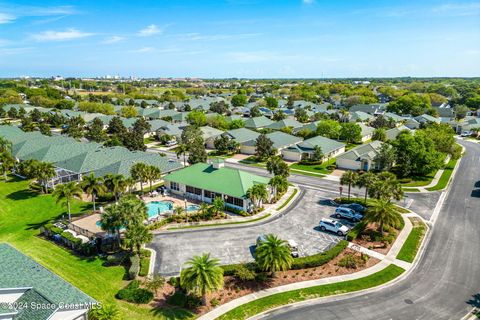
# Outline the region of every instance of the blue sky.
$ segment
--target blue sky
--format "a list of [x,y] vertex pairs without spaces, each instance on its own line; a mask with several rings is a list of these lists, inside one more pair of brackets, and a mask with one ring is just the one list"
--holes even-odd
[[0,0],[0,77],[29,76],[93,76],[112,75],[150,77],[250,77],[254,78],[299,77],[464,76],[480,76],[480,1],[326,1],[320,0],[262,1],[258,0],[190,1],[60,1],[54,0],[5,2]]

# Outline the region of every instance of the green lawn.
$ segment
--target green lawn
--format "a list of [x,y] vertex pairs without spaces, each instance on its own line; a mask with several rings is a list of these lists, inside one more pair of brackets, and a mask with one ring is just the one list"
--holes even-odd
[[357,291],[370,288],[389,282],[402,274],[405,270],[395,265],[390,265],[382,270],[369,276],[359,279],[323,285],[280,293],[265,297],[240,306],[217,318],[221,320],[234,320],[245,319],[257,314],[276,307],[296,302],[322,297]]
[[[153,310],[149,307],[139,306],[116,300],[114,296],[117,291],[127,283],[123,278],[126,270],[122,267],[103,267],[101,259],[95,258],[88,259],[74,255],[69,251],[50,242],[37,237],[40,226],[52,219],[66,215],[64,206],[57,205],[51,195],[43,195],[28,190],[29,182],[13,178],[8,182],[0,182],[0,242],[7,242],[15,247],[91,296],[103,303],[109,302],[116,303],[119,307],[125,319],[172,319],[174,313],[177,319],[188,319],[192,315],[183,310],[174,309],[168,310]],[[78,213],[87,211],[91,205],[76,200],[72,205],[72,213]]]
[[420,190],[416,188],[402,188],[404,192],[420,192]]
[[[306,171],[318,174],[329,174],[334,170],[328,169],[327,168],[328,166],[335,165],[336,159],[335,161],[335,157],[326,161],[321,164],[313,165],[311,165],[296,163],[290,166],[291,171],[299,170]],[[302,172],[297,172],[300,173]]]
[[422,240],[425,233],[426,227],[423,222],[419,221],[415,223],[413,228],[397,256],[397,259],[402,260],[408,262],[413,262],[420,246]]
[[239,161],[239,163],[249,165],[260,167],[264,168],[267,165],[263,162],[258,162],[255,156],[251,156]]
[[430,184],[436,173],[436,171],[425,176],[416,176],[408,177],[412,180],[411,181],[406,183],[402,183],[402,187],[420,187],[425,186]]
[[440,178],[435,186],[426,189],[429,191],[433,191],[440,190],[446,188],[454,169],[456,164],[458,160],[456,159],[454,160],[450,160],[446,167],[445,168]]

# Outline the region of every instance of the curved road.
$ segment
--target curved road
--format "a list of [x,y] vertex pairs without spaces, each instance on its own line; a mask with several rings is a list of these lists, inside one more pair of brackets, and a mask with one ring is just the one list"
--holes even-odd
[[320,319],[324,320],[339,319],[353,319],[357,320],[370,319],[382,320],[393,319],[460,319],[480,303],[480,262],[480,234],[478,230],[480,223],[480,145],[470,142],[459,141],[467,149],[446,198],[442,209],[432,230],[431,237],[426,249],[417,266],[406,279],[384,289],[361,295],[351,295],[311,302],[300,306],[289,306],[266,314],[261,318],[272,319]]

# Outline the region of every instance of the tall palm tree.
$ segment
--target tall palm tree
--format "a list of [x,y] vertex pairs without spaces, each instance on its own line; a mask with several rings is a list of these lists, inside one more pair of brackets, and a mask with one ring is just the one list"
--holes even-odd
[[147,165],[143,163],[137,163],[131,167],[130,172],[132,178],[140,183],[142,195],[144,194],[143,185],[144,182],[146,182],[147,169]]
[[350,199],[351,187],[352,185],[356,185],[357,181],[358,181],[359,177],[358,173],[353,171],[347,171],[341,176],[340,183],[342,185],[348,185],[348,199]]
[[207,294],[212,292],[217,291],[223,287],[224,280],[223,277],[223,270],[219,265],[219,260],[215,258],[210,258],[210,254],[205,253],[200,256],[196,256],[188,260],[186,264],[188,267],[181,271],[180,280],[181,287],[188,291],[202,296],[202,301],[204,305],[206,305],[207,299]]
[[360,187],[364,187],[365,189],[365,197],[364,201],[366,205],[367,202],[367,198],[369,189],[372,187],[377,180],[377,176],[373,173],[371,172],[367,172],[360,176],[357,182],[357,185]]
[[288,182],[286,178],[282,176],[274,176],[274,177],[270,179],[269,184],[272,188],[274,192],[275,197],[280,193],[286,191],[288,187]]
[[266,164],[267,170],[275,175],[279,175],[281,176],[288,177],[289,175],[289,167],[283,159],[279,156],[275,155],[268,158]]
[[118,202],[115,206],[116,210],[118,211],[122,221],[122,226],[128,229],[132,226],[136,225],[141,224],[148,219],[148,211],[145,203],[141,200],[135,197],[130,195],[131,196],[123,196]]
[[44,193],[48,193],[48,184],[47,186],[48,181],[56,176],[55,168],[54,168],[53,164],[46,162],[36,162],[35,167],[33,171],[33,175],[42,186],[42,189]]
[[91,197],[93,204],[93,210],[96,211],[96,203],[95,201],[97,196],[102,194],[106,192],[106,188],[104,184],[103,183],[103,178],[99,177],[95,177],[95,176],[92,172],[91,174],[86,176],[82,177],[82,181],[80,185],[84,192],[91,196]]
[[262,203],[268,200],[268,192],[265,185],[263,184],[256,184],[254,185],[248,189],[246,194],[247,196],[252,202],[254,206],[254,209],[261,207]]
[[136,183],[135,179],[132,178],[134,177],[129,177],[125,179],[125,183],[126,187],[128,193],[131,193]]
[[343,108],[341,110],[340,108],[339,115],[340,113],[340,118],[341,122],[348,122],[350,116],[350,112],[347,109]]
[[124,240],[125,245],[129,248],[132,253],[136,250],[137,253],[139,253],[143,244],[148,243],[152,241],[153,237],[151,233],[145,225],[141,224],[136,224],[127,229]]
[[71,208],[70,204],[74,197],[81,197],[82,193],[82,189],[80,187],[77,183],[72,181],[68,183],[64,184],[57,185],[53,193],[53,195],[56,199],[56,203],[58,203],[64,201],[67,207],[69,221],[71,221]]
[[293,262],[290,250],[287,245],[285,241],[280,239],[276,236],[272,234],[267,234],[265,240],[255,249],[255,259],[260,268],[265,271],[269,271],[274,275],[276,271],[283,271],[288,270],[291,266]]
[[115,200],[117,202],[119,197],[121,193],[125,191],[126,187],[125,179],[123,175],[117,174],[107,174],[104,178],[104,184],[107,189],[108,190],[114,194]]
[[225,204],[224,200],[220,197],[217,197],[213,200],[212,205],[212,210],[215,216],[225,208]]
[[395,205],[391,201],[387,200],[380,199],[374,203],[372,207],[367,210],[366,219],[368,222],[378,223],[381,235],[383,235],[384,231],[384,226],[395,227],[399,226],[401,222],[401,217]]
[[199,210],[202,215],[206,215],[205,214],[207,211],[209,207],[207,203],[203,202],[201,204],[200,202]]
[[183,165],[186,166],[186,152],[188,151],[188,147],[187,145],[182,143],[183,144],[178,145],[178,147],[176,149],[176,154],[178,160],[182,154],[183,156]]
[[15,162],[15,158],[7,151],[4,151],[0,153],[0,163],[1,161],[0,167],[3,173],[4,179],[6,182],[7,180],[7,174],[14,166]]
[[161,175],[161,171],[158,167],[154,166],[148,166],[146,172],[146,177],[149,182],[150,187],[150,191],[152,191],[152,187],[153,181],[160,179]]
[[373,184],[370,189],[369,193],[370,197],[377,198],[375,199],[390,200],[394,199],[397,200],[402,200],[404,193],[400,183],[394,174],[390,172],[383,172],[377,175],[377,180]]
[[11,153],[12,151],[12,143],[10,141],[3,137],[0,137],[0,152],[6,152]]
[[181,214],[185,213],[185,208],[182,206],[178,206],[174,208],[173,212],[177,215],[183,215]]

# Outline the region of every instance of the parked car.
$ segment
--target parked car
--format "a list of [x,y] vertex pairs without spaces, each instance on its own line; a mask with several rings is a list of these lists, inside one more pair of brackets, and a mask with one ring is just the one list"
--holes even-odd
[[342,218],[344,218],[356,222],[360,221],[363,217],[363,215],[354,211],[354,210],[349,208],[343,207],[340,207],[336,208],[334,216],[339,219]]
[[329,231],[335,233],[340,236],[344,236],[347,234],[350,229],[346,226],[339,222],[335,220],[324,218],[320,221],[320,230],[323,231]]
[[290,249],[292,257],[296,258],[297,257],[299,256],[298,250],[298,246],[296,242],[294,240],[290,239],[287,242],[288,246]]
[[336,207],[338,207],[340,204],[336,202],[332,199],[324,199],[326,200],[321,200],[320,204],[321,203],[323,205],[331,206]]
[[167,147],[169,147],[174,146],[178,144],[176,140],[170,140],[172,141],[168,141],[165,145]]
[[363,206],[359,204],[355,203],[352,203],[348,204],[344,204],[340,205],[340,207],[347,208],[354,210],[356,212],[360,213],[364,213],[366,210],[367,209]]

